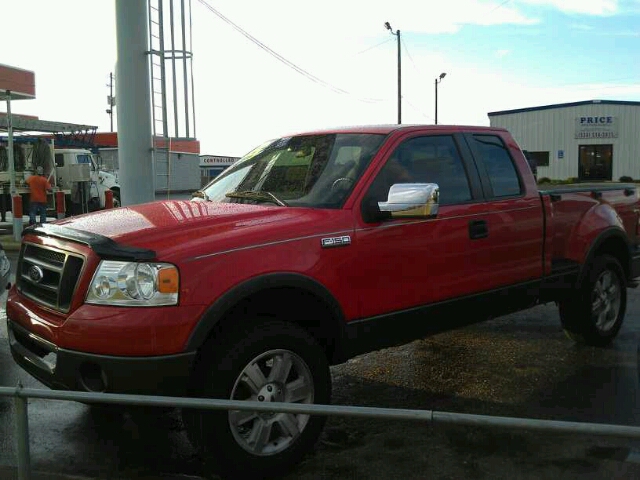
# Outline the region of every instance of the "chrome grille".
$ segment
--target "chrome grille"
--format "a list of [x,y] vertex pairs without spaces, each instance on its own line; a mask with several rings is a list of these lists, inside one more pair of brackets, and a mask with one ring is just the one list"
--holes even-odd
[[48,250],[30,245],[28,245],[26,254],[36,260],[43,261],[48,263],[59,268],[63,266],[65,259],[66,255],[61,252],[52,250]]
[[20,293],[33,300],[62,312],[68,312],[71,304],[72,298],[85,260],[80,256],[48,247],[25,243],[22,247],[18,264],[17,287]]

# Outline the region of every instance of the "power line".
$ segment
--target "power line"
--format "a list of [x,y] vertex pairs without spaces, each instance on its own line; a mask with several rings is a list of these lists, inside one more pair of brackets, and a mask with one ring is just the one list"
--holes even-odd
[[404,96],[403,97],[403,101],[409,105],[411,107],[418,113],[427,120],[434,121],[433,117],[427,115],[423,112],[415,105],[411,102]]
[[501,8],[508,3],[512,1],[513,0],[505,0],[500,4],[495,7],[489,12],[488,12],[489,14],[492,13],[497,10]]
[[286,65],[299,73],[308,79],[337,93],[341,94],[345,94],[353,96],[357,99],[366,103],[374,103],[383,101],[382,99],[362,98],[358,97],[343,89],[335,86],[317,77],[284,57],[276,52],[226,17],[204,0],[197,0],[204,6],[221,19],[239,32],[259,47]]
[[385,40],[377,44],[367,48],[361,51],[356,53],[355,55],[359,55],[364,53],[368,51],[378,47],[393,40],[393,39],[394,38],[390,37]]
[[418,68],[416,63],[414,61],[403,38],[402,37],[401,42],[404,48],[405,52],[410,60],[413,66],[419,74],[423,75],[423,72]]
[[347,93],[346,91],[330,84],[313,75],[282,56],[257,39],[233,22],[218,11],[204,0],[198,0],[198,1],[221,19],[230,25],[254,43],[286,65],[302,74],[304,76],[313,81],[331,89],[337,93]]

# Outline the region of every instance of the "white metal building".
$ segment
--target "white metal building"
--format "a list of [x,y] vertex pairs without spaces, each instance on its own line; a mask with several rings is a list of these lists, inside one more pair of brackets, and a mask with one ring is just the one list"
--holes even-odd
[[235,163],[241,157],[236,157],[213,155],[200,155],[199,159],[200,159],[199,163],[201,174],[201,181],[203,187],[205,185],[210,181],[221,173],[227,168]]
[[[166,153],[160,156],[161,160],[156,162],[155,171],[156,176],[155,181],[155,193],[165,192],[169,186],[170,191],[175,193],[184,192],[189,192],[197,190],[201,187],[199,157],[198,153],[191,153],[171,152],[170,157],[169,175],[167,178],[167,165],[165,157]],[[119,171],[118,148],[110,148],[99,148],[99,153],[102,164],[102,168],[107,171]]]
[[625,175],[640,180],[640,102],[603,100],[585,101],[493,112],[488,114],[491,126],[508,129],[522,148],[534,158],[538,166],[537,177],[542,178],[558,179],[577,178],[584,180],[618,180]]

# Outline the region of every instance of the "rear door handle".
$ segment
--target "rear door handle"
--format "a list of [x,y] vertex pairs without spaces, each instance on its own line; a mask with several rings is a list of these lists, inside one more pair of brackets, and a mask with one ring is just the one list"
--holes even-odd
[[474,220],[469,222],[469,238],[473,240],[474,239],[480,239],[485,238],[489,235],[487,222],[484,220]]

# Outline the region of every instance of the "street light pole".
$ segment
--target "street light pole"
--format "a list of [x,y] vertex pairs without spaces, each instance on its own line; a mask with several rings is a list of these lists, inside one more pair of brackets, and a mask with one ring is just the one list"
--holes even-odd
[[435,80],[435,123],[437,126],[438,122],[438,85],[446,75],[446,73],[442,72]]
[[113,109],[115,105],[114,99],[113,96],[113,74],[111,71],[110,76],[110,80],[109,85],[110,89],[109,100],[109,108],[107,111],[110,117],[110,131],[113,132]]
[[401,124],[401,107],[402,100],[401,85],[401,33],[399,29],[394,33],[389,23],[390,22],[385,22],[384,27],[397,37],[397,97],[398,120],[398,124]]

